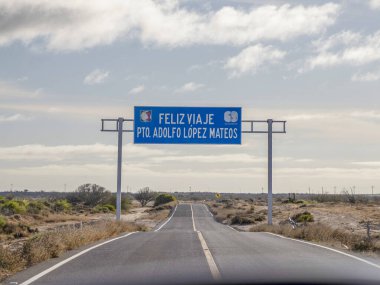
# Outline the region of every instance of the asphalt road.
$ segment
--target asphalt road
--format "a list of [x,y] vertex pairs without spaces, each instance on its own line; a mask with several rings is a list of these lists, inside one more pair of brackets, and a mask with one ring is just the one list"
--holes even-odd
[[[216,222],[203,204],[180,204],[169,221],[152,232],[140,232],[118,239],[95,248],[52,270],[51,268],[79,251],[74,251],[59,259],[55,259],[33,267],[14,276],[6,284],[54,284],[198,284],[233,282],[304,282],[349,283],[365,284],[373,281],[380,284],[380,268],[357,259],[327,249],[265,233],[250,233],[240,232]],[[40,274],[47,269],[51,271],[46,274]]]

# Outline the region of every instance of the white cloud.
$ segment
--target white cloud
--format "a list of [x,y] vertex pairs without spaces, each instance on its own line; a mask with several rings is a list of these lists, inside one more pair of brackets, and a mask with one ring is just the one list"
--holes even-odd
[[378,111],[370,110],[366,110],[368,111],[356,111],[351,113],[350,116],[355,118],[370,119],[376,119],[374,120],[380,119],[380,112]]
[[104,71],[99,69],[95,69],[87,75],[84,79],[83,83],[87,85],[92,85],[104,83],[107,78],[109,77],[109,73],[108,71]]
[[11,115],[7,116],[5,115],[0,115],[0,123],[5,122],[9,122],[22,121],[26,121],[31,120],[31,118],[23,115],[21,114],[13,114],[15,115]]
[[372,9],[380,9],[380,0],[369,0],[369,4]]
[[326,52],[334,48],[340,48],[349,45],[355,45],[360,44],[363,36],[359,33],[357,33],[350,31],[343,31],[326,38],[328,39],[321,38],[317,40],[312,43],[316,50],[320,52]]
[[272,64],[277,62],[286,56],[286,52],[282,51],[271,46],[264,46],[259,44],[252,46],[248,47],[243,50],[236,56],[229,58],[226,63],[224,67],[225,69],[230,70],[232,77],[236,77],[249,72],[254,73],[264,64]]
[[144,91],[145,90],[145,86],[144,85],[141,85],[137,86],[133,88],[129,91],[129,94],[138,94]]
[[380,79],[380,70],[377,71],[364,73],[358,73],[354,74],[351,78],[352,81],[359,82],[366,82],[379,81]]
[[352,162],[352,164],[357,165],[369,166],[380,167],[380,161],[361,161],[359,162]]
[[216,11],[200,12],[183,7],[183,3],[177,0],[164,1],[142,0],[127,1],[121,0],[104,1],[100,0],[87,1],[83,0],[77,1],[23,0],[14,1],[0,0],[0,10],[2,14],[0,21],[0,45],[5,45],[20,41],[29,46],[41,45],[51,51],[68,51],[85,49],[101,45],[108,45],[119,39],[132,38],[138,39],[145,44],[173,47],[200,44],[217,44],[244,45],[263,40],[277,40],[284,41],[305,35],[312,35],[321,33],[328,27],[334,24],[340,10],[340,5],[333,3],[306,6],[302,5],[270,5],[254,6],[245,9],[226,6]]
[[380,170],[380,168],[346,168],[328,167],[306,168],[296,168],[291,167],[287,168],[276,169],[276,173],[277,177],[291,177],[298,178],[306,175],[309,179],[315,177],[324,178],[345,179],[353,177],[360,177],[361,179],[365,179],[370,180],[377,176]]
[[285,115],[284,118],[285,120],[290,121],[300,121],[317,120],[321,120],[330,119],[335,117],[336,119],[337,115],[338,114],[320,113],[306,113],[308,114],[302,113],[298,113],[300,114]]
[[2,97],[17,98],[37,98],[41,96],[43,88],[39,88],[33,91],[25,89],[15,84],[8,82],[4,81],[0,81],[0,98]]
[[317,51],[316,55],[308,59],[306,63],[306,70],[310,69],[332,67],[340,65],[350,65],[357,66],[375,62],[380,60],[380,30],[370,35],[366,36],[348,31],[345,31],[334,35],[326,39],[320,39],[314,43]]
[[[111,159],[116,158],[117,147],[113,145],[108,145],[98,143],[90,145],[64,145],[50,146],[37,144],[6,147],[0,147],[0,157],[4,160],[28,160],[59,161],[70,159],[76,159],[80,156],[84,157],[82,156],[109,158]],[[169,153],[162,150],[154,149],[142,146],[138,146],[131,144],[126,144],[124,147],[127,156],[131,158],[136,157],[159,156],[167,155]]]
[[189,82],[185,84],[175,91],[178,93],[183,93],[194,92],[204,87],[204,85],[203,84],[199,84],[194,82]]

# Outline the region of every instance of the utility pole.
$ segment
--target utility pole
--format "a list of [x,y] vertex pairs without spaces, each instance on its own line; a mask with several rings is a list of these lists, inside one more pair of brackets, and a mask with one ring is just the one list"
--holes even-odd
[[374,194],[374,185],[371,186],[372,192],[372,197]]

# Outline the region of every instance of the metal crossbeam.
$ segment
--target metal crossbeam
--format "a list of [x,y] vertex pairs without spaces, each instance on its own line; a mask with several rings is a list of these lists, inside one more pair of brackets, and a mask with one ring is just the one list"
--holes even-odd
[[[128,119],[121,118],[117,119],[101,119],[102,124],[101,125],[101,131],[106,132],[117,132],[120,130],[118,129],[119,123],[119,119],[120,119],[124,122],[134,122],[134,119]],[[133,125],[130,129],[128,125],[126,129],[124,129],[124,123],[122,132],[133,132]],[[107,126],[107,122],[113,122],[115,123],[111,125],[113,126]]]
[[[265,125],[265,127],[268,123],[268,120],[242,120],[242,130],[243,129],[243,124],[249,125],[249,130],[243,130],[242,131],[242,133],[268,133],[268,129],[266,130],[257,130],[260,128],[255,128],[255,125],[261,125],[261,126]],[[281,130],[272,130],[272,133],[286,133],[286,121],[280,120],[272,120],[272,124],[275,125],[279,125],[281,126]]]

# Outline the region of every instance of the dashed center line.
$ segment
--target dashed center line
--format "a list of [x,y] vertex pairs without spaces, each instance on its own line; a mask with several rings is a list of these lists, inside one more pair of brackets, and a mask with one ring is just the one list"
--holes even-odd
[[221,280],[221,275],[213,257],[203,236],[201,232],[196,229],[192,204],[190,204],[193,227],[194,231],[197,232],[198,236],[199,239],[209,267],[210,269],[211,274],[214,280],[219,281]]

